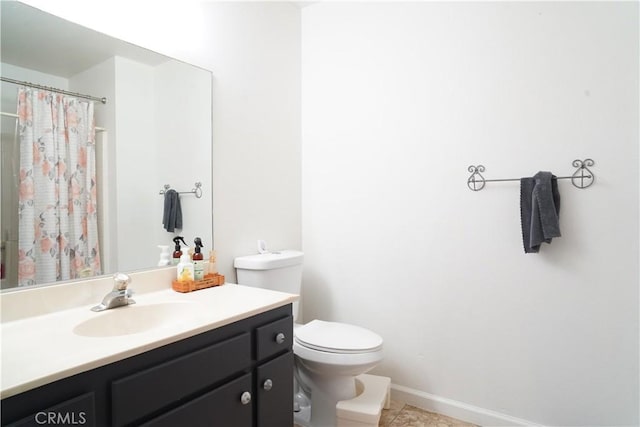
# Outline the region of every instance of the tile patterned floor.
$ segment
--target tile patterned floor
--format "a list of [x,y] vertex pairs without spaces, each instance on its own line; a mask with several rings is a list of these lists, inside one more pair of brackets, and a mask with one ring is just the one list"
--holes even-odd
[[389,409],[383,410],[379,426],[382,427],[478,427],[473,424],[468,423],[435,413],[424,410],[398,402],[392,401]]
[[[390,409],[383,410],[380,421],[379,427],[478,427],[478,426],[435,413],[424,410],[395,401],[391,401]],[[293,427],[299,427],[297,424]]]

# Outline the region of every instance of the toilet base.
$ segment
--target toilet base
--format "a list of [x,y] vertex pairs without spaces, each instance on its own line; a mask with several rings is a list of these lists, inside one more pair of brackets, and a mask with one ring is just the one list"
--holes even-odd
[[382,409],[388,409],[390,406],[390,386],[391,382],[390,378],[365,374],[356,377],[356,397],[348,400],[339,401],[336,406],[336,427],[378,427]]
[[[356,387],[356,398],[340,401],[336,405],[336,416],[335,427],[378,427],[381,415],[382,409],[389,409],[390,405],[390,378],[365,374],[355,377]],[[301,427],[313,427],[310,421],[311,415],[311,408],[308,404],[298,405],[297,412],[294,413],[294,425]]]

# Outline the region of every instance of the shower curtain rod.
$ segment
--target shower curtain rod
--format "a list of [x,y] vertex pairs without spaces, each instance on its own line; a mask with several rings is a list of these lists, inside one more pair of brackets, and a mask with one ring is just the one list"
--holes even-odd
[[31,87],[50,91],[67,95],[70,95],[82,98],[100,102],[103,104],[107,104],[107,99],[104,97],[101,98],[83,94],[64,90],[46,86],[36,84],[24,81],[15,80],[10,78],[4,77],[0,77],[0,80],[6,82],[18,85],[22,85]]

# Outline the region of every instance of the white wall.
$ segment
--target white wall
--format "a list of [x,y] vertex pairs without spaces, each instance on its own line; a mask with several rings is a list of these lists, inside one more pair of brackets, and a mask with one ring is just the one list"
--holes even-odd
[[155,247],[160,242],[150,241],[140,241],[140,236],[156,236],[156,232],[162,225],[162,212],[159,203],[153,203],[162,197],[158,195],[151,203],[144,203],[157,194],[162,187],[158,185],[159,167],[154,150],[149,150],[148,141],[159,137],[155,119],[154,79],[155,75],[153,67],[121,57],[115,57],[115,98],[116,124],[115,135],[116,153],[115,176],[111,179],[116,182],[117,207],[118,270],[130,271],[142,265],[151,266],[156,265],[159,251]]
[[[212,189],[211,152],[212,130],[211,126],[212,86],[211,73],[178,61],[168,61],[155,67],[155,87],[154,92],[156,143],[164,148],[155,150],[156,156],[154,160],[157,168],[156,187],[160,190],[167,183],[174,189],[181,192],[190,191],[195,188],[195,182],[202,182],[202,197],[198,198],[192,194],[181,194],[180,198],[183,221],[183,228],[171,234],[159,226],[156,230],[156,241],[170,244],[174,236],[182,235],[190,248],[194,247],[194,237],[201,237],[206,255],[213,244],[210,240],[212,235]],[[158,213],[163,212],[164,199],[158,196],[155,209]],[[186,123],[201,123],[210,125],[201,127],[187,126]]]
[[265,239],[272,248],[301,248],[300,165],[300,11],[294,4],[286,2],[249,2],[245,3],[213,2],[203,5],[205,19],[209,25],[206,39],[209,44],[207,59],[214,74],[213,171],[214,241],[219,254],[219,268],[231,281],[235,280],[235,272],[232,266],[234,256],[256,253],[256,239]]
[[[514,419],[552,425],[638,425],[638,3],[372,3],[321,2],[302,10],[303,248],[305,254],[304,319],[320,318],[357,323],[376,331],[385,339],[386,360],[375,372],[391,376],[397,391],[436,406],[442,397],[454,407],[468,405],[466,415],[477,421],[494,410],[493,421],[513,425]],[[541,169],[571,176],[573,159],[594,158],[596,185],[583,191],[562,180],[561,236],[535,254],[524,255],[521,242],[518,183],[492,183],[477,194],[466,188],[467,166],[485,164],[487,178],[529,177]]]
[[98,183],[97,189],[98,209],[98,231],[100,240],[102,273],[115,272],[118,264],[117,237],[117,188],[115,164],[116,154],[116,68],[116,57],[112,57],[107,60],[71,77],[69,82],[70,90],[85,94],[97,93],[107,98],[108,102],[94,109],[96,127],[102,128],[104,131],[96,131],[96,172]]
[[218,268],[231,281],[235,280],[233,257],[256,252],[255,243],[257,239],[266,239],[272,248],[301,248],[300,167],[300,10],[293,2],[183,2],[178,9],[171,2],[151,6],[149,2],[75,1],[26,0],[25,3],[105,33],[210,70],[214,73],[213,144],[213,168],[214,244],[218,252]]

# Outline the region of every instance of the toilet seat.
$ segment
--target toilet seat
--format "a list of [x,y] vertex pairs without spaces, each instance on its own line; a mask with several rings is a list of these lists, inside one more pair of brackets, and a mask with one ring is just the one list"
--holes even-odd
[[[345,375],[346,372],[350,372],[353,367],[359,367],[363,365],[370,365],[372,367],[379,363],[383,358],[383,349],[369,352],[351,353],[338,353],[316,350],[305,346],[294,340],[293,347],[293,354],[306,366],[313,370],[317,370],[318,364],[333,366],[334,372],[337,374]],[[357,373],[353,373],[354,376],[364,372],[360,371]]]
[[306,324],[295,329],[294,334],[294,340],[298,345],[310,350],[338,354],[357,354],[377,352],[382,349],[383,339],[378,335],[367,329],[354,325],[336,322],[330,322],[319,320],[314,320]]

